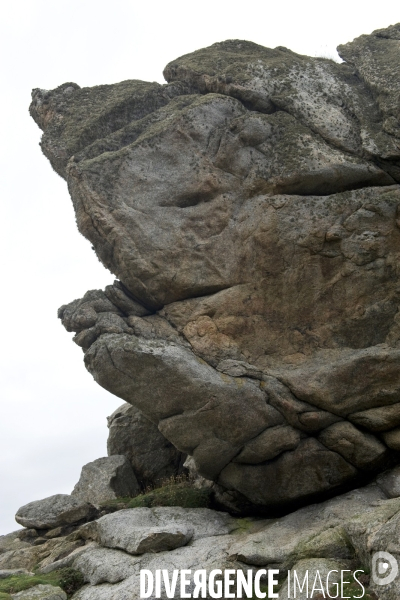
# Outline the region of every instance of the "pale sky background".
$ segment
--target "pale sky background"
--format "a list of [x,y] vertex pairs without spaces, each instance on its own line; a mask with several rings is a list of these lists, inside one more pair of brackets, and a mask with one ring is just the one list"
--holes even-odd
[[162,69],[172,59],[218,41],[235,38],[250,40],[268,47],[285,46],[301,54],[334,56],[336,46],[358,36],[400,21],[400,2],[388,0],[380,4],[366,0],[342,0],[331,2],[304,0],[268,1],[204,0],[200,2],[170,0],[145,2],[136,0],[15,0],[2,3],[0,11],[1,79],[1,225],[2,292],[1,296],[0,535],[18,529],[13,516],[20,505],[57,493],[70,493],[85,463],[105,455],[107,434],[106,417],[121,404],[120,400],[97,386],[84,368],[82,351],[74,344],[55,316],[59,306],[81,296],[89,289],[102,288],[115,279],[99,263],[88,242],[77,231],[66,184],[52,169],[38,146],[40,132],[28,113],[31,88],[51,89],[67,81],[89,86],[133,79],[163,82]]

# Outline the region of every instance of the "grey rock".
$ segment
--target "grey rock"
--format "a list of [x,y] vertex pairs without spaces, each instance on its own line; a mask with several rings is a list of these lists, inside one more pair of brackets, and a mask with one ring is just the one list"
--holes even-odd
[[[377,552],[381,551],[390,553],[394,558],[397,563],[397,568],[400,564],[400,546],[399,542],[400,526],[400,510],[395,515],[387,520],[375,533],[368,541],[368,546],[371,558]],[[400,581],[397,571],[397,576],[391,581],[382,587],[380,584],[372,579],[372,588],[382,600],[395,600],[399,597],[400,589]],[[392,564],[388,562],[390,565],[389,570],[383,576],[388,575],[390,576],[392,572],[396,567]],[[372,567],[372,561],[370,563]]]
[[[372,509],[365,513],[361,513],[346,520],[343,525],[346,532],[352,545],[363,562],[368,565],[371,561],[371,553],[377,551],[385,549],[390,552],[398,553],[398,542],[395,538],[396,532],[398,528],[397,524],[400,507],[400,498],[389,499],[376,502]],[[381,547],[386,543],[386,548]],[[386,525],[391,522],[391,526]]]
[[67,180],[80,232],[91,242],[101,262],[121,280],[61,307],[59,315],[68,331],[76,331],[75,341],[85,352],[85,365],[99,384],[138,409],[179,452],[191,455],[200,475],[217,483],[224,492],[259,511],[294,506],[358,485],[387,467],[398,449],[400,367],[400,334],[398,264],[400,253],[400,127],[398,117],[400,78],[399,24],[339,47],[346,63],[302,56],[282,48],[270,49],[241,40],[229,40],[175,59],[164,70],[167,86],[136,81],[85,89],[69,82],[52,91],[34,90],[30,111],[43,132],[42,149],[58,173]]
[[382,437],[389,448],[398,451],[400,450],[400,427],[398,427],[388,432],[383,433]]
[[218,482],[222,487],[239,491],[256,505],[278,506],[300,498],[310,499],[329,490],[339,489],[344,484],[355,478],[357,474],[357,470],[338,454],[330,450],[313,438],[309,438],[300,442],[298,446],[291,452],[282,453],[273,461],[254,465],[231,462],[219,473]]
[[102,583],[117,583],[126,579],[136,572],[135,566],[140,559],[137,557],[131,556],[125,552],[118,550],[99,547],[97,545],[80,553],[73,563],[73,567],[84,574],[85,581],[96,586]]
[[[70,566],[81,550],[85,549],[85,539],[81,538],[79,531],[70,535],[47,540],[43,538],[43,542],[39,545],[30,545],[19,549],[11,550],[0,555],[0,570],[8,570],[23,569],[31,572],[37,569],[43,573],[47,573],[56,569]],[[86,544],[88,546],[93,542],[89,541]]]
[[29,571],[26,569],[4,569],[0,570],[0,579],[4,579],[11,576],[16,575],[24,574],[25,575],[34,575],[34,573]]
[[[37,529],[31,528],[24,529],[26,528],[20,530],[18,534],[18,538],[22,541],[27,541],[31,543],[36,541],[39,536]],[[61,527],[54,530],[49,530],[50,532],[55,531],[58,529],[61,531],[62,529]],[[47,535],[48,532],[47,531],[45,535]]]
[[97,521],[91,521],[80,526],[73,538],[74,539],[93,540],[97,540]]
[[[215,537],[207,537],[196,540],[188,545],[171,551],[154,554],[146,554],[139,557],[121,557],[123,553],[112,550],[106,550],[104,555],[90,551],[90,555],[80,557],[75,566],[81,570],[86,580],[93,576],[95,581],[98,576],[111,582],[115,577],[128,575],[131,569],[135,572],[120,582],[115,584],[105,583],[94,586],[90,585],[83,588],[74,595],[74,600],[111,600],[116,597],[120,600],[134,600],[139,599],[139,581],[141,569],[147,569],[153,572],[157,569],[166,569],[170,575],[174,569],[186,569],[195,570],[200,567],[208,572],[215,568],[224,569],[239,569],[242,565],[234,561],[227,560],[227,550],[232,541],[232,536],[226,535]],[[180,579],[178,579],[175,598],[180,598]],[[162,588],[161,598],[166,599],[165,589]],[[108,564],[108,553],[112,553]],[[132,565],[127,558],[135,561]],[[112,564],[116,565],[114,570]]]
[[[59,537],[66,535],[72,531],[69,531],[77,526],[71,525],[73,526],[59,527],[55,528],[47,531],[44,535],[45,539],[51,539]],[[36,530],[26,530],[29,531],[35,531],[36,533]]]
[[70,567],[72,567],[77,558],[82,554],[86,553],[91,547],[96,547],[96,543],[89,541],[85,545],[77,544],[74,549],[68,548],[66,557],[63,552],[60,552],[52,553],[41,561],[40,566],[40,573],[46,574],[58,570]]
[[14,550],[10,550],[0,555],[0,569],[3,570],[25,569],[31,571],[39,563],[40,552],[41,546],[32,546]]
[[30,547],[29,543],[20,539],[21,532],[22,530],[17,530],[17,531],[4,535],[0,536],[0,555],[6,552],[13,550]]
[[213,486],[213,482],[201,476],[198,471],[196,464],[192,456],[188,456],[185,461],[183,466],[187,470],[191,484],[195,489],[209,488]]
[[97,539],[102,546],[123,550],[134,555],[150,552],[160,552],[184,546],[192,539],[225,534],[235,528],[235,522],[229,515],[219,514],[207,509],[185,509],[178,507],[159,507],[154,509],[144,508],[129,509],[101,517],[97,522]]
[[113,536],[110,530],[105,531],[103,524],[100,529],[100,539],[102,544],[108,547],[122,549],[131,554],[138,555],[148,552],[158,552],[175,549],[175,548],[186,545],[193,536],[193,530],[184,525],[177,526],[173,525],[165,525],[161,527],[154,526],[152,527],[130,529],[124,537],[121,531],[116,531]]
[[[353,42],[361,55],[356,62],[351,56],[352,43],[338,48],[347,62],[339,65],[329,60],[300,56],[285,48],[268,49],[243,40],[228,40],[181,57],[168,64],[163,73],[168,82],[187,81],[203,93],[212,92],[235,97],[258,111],[272,113],[276,108],[286,111],[308,126],[332,146],[345,149],[351,153],[361,154],[362,150],[368,155],[399,155],[394,142],[386,132],[382,123],[373,112],[376,105],[369,96],[370,82],[362,83],[353,65],[360,65],[363,60],[367,62],[371,50],[367,45],[375,40],[373,35],[358,38],[359,42],[367,37],[365,51],[360,52],[357,41]],[[384,87],[390,71],[394,80],[390,85],[395,95],[398,67],[395,62],[399,47],[393,41],[390,48],[386,45],[377,60],[380,64],[371,68],[376,79]],[[390,67],[385,61],[385,51],[391,54]],[[380,37],[384,37],[385,30],[381,30]]]
[[115,455],[98,459],[85,465],[82,469],[80,478],[72,492],[72,496],[77,498],[82,501],[90,503],[97,506],[107,501],[115,499],[119,497],[135,497],[140,491],[140,487],[127,456]]
[[325,446],[341,455],[349,462],[360,469],[365,468],[383,461],[387,453],[386,447],[373,436],[361,431],[348,422],[341,422],[332,425],[324,430],[320,435],[319,439]]
[[352,422],[357,424],[371,431],[385,431],[390,430],[399,425],[400,425],[400,408],[399,404],[392,405],[371,409],[357,413],[353,413],[350,418]]
[[[300,576],[308,568],[310,581],[317,569],[324,578],[327,570],[338,569],[371,568],[373,554],[384,549],[400,559],[399,533],[400,529],[400,498],[389,499],[378,485],[372,484],[318,504],[310,505],[278,519],[235,519],[227,514],[206,509],[187,509],[172,507],[121,510],[80,527],[77,531],[63,538],[50,539],[42,546],[30,548],[36,552],[35,560],[42,572],[48,572],[57,567],[67,565],[79,570],[88,584],[74,594],[74,600],[133,600],[139,597],[139,578],[141,569],[167,569],[170,575],[174,569],[239,569],[278,568],[283,575],[288,569],[295,569]],[[168,532],[172,529],[180,530],[192,528],[192,537],[185,545],[167,550],[152,545],[151,532]],[[151,540],[144,554],[130,556],[128,547],[139,533]],[[399,584],[395,583],[382,593],[375,588],[382,600],[395,600]],[[87,540],[94,539],[81,547],[82,537]],[[280,597],[284,598],[286,588],[284,583]],[[175,597],[180,598],[179,581]],[[161,598],[167,598],[164,589]],[[20,549],[19,554],[28,550]]]
[[[150,83],[135,80],[122,82],[116,86],[108,85],[98,87],[92,90],[88,88],[81,89],[76,83],[67,83],[58,87],[55,94],[39,89],[33,90],[34,102],[31,107],[31,114],[40,127],[45,127],[49,130],[42,140],[42,149],[52,162],[52,166],[61,176],[65,178],[65,169],[69,158],[73,155],[78,155],[80,151],[88,145],[93,144],[93,155],[104,150],[101,143],[97,143],[100,131],[104,131],[104,125],[105,119],[110,119],[114,123],[107,128],[109,133],[116,132],[117,136],[116,141],[118,145],[118,131],[125,125],[130,125],[132,121],[139,121],[153,111],[167,104],[174,95],[185,93],[185,89],[179,85],[163,86],[156,83]],[[73,119],[68,118],[73,104],[90,120],[90,126],[84,128]],[[55,113],[63,115],[63,125],[58,118],[54,119]],[[55,139],[61,134],[65,138],[56,144]],[[132,131],[133,139],[137,133]]]
[[400,497],[400,467],[398,466],[391,470],[385,472],[381,474],[377,477],[376,481],[379,486],[384,492],[388,498],[395,498]]
[[37,563],[39,563],[41,572],[49,572],[56,569],[55,564],[61,565],[60,561],[62,561],[63,566],[69,566],[71,561],[71,557],[75,552],[79,552],[84,544],[83,539],[75,539],[75,536],[67,536],[65,537],[57,538],[46,542],[42,545],[40,545],[41,551]]
[[55,586],[39,584],[27,590],[11,595],[11,598],[17,600],[67,600],[67,594],[60,588]]
[[244,448],[234,460],[234,462],[242,463],[257,464],[274,458],[285,451],[294,449],[299,445],[301,437],[301,432],[289,426],[276,426],[268,429],[246,444]]
[[[397,60],[398,44],[400,37],[400,23],[384,29],[374,31],[371,35],[363,35],[357,38],[352,42],[338,47],[339,54],[348,64],[355,67],[359,75],[374,95],[375,100],[383,116],[382,134],[388,134],[398,138],[400,134],[400,125],[398,111],[398,97],[400,89],[400,74],[399,65]],[[387,156],[398,156],[398,151],[394,151],[392,155]]]
[[374,513],[377,502],[390,502],[378,486],[372,485],[337,497],[322,503],[308,506],[283,517],[271,523],[267,523],[259,532],[251,533],[233,544],[230,549],[230,555],[240,561],[254,566],[276,565],[283,571],[292,568],[297,561],[305,558],[350,559],[355,552],[351,547],[343,529],[346,523],[358,514],[363,514],[366,520]]
[[[100,337],[86,354],[86,365],[99,383],[110,386],[128,401],[135,395],[135,405],[154,421],[159,423],[159,431],[182,452],[193,454],[200,473],[207,478],[213,478],[238,452],[246,440],[252,438],[269,426],[272,421],[264,393],[253,381],[243,379],[239,385],[235,378],[221,375],[185,347],[159,339],[149,340],[130,335],[125,336],[122,353],[120,336],[109,335]],[[157,379],[154,386],[148,386],[147,368],[149,364],[158,369]],[[246,411],[243,416],[243,401],[246,405]],[[158,388],[158,382],[168,384]]]
[[263,375],[261,379],[269,398],[270,403],[274,407],[281,418],[285,417],[278,423],[283,424],[288,423],[295,429],[308,433],[315,433],[327,427],[342,419],[331,412],[317,409],[314,405],[298,399],[279,379],[269,376]]
[[[374,511],[366,515],[360,514],[344,524],[346,534],[364,567],[372,571],[373,567],[372,563],[374,554],[379,551],[390,552],[399,565],[400,557],[399,532],[400,528],[400,499],[396,498],[378,503]],[[383,600],[396,600],[399,596],[400,588],[398,575],[393,581],[382,586],[372,580],[371,585],[372,590]]]
[[77,523],[81,521],[86,520],[93,515],[93,507],[89,504],[77,498],[64,494],[59,494],[44,499],[31,502],[18,509],[15,519],[20,524],[24,526],[39,529],[51,529],[59,526]]
[[133,468],[135,474],[143,488],[157,484],[164,480],[182,473],[183,467],[184,455],[175,448],[160,432],[155,424],[145,417],[142,412],[132,405],[125,403],[116,410],[108,419],[109,434],[107,442],[107,449],[110,456],[117,454],[126,456]]

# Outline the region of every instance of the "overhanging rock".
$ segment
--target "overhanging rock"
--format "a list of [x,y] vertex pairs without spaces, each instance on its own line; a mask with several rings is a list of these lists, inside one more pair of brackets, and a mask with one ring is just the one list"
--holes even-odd
[[166,85],[136,81],[84,89],[69,82],[52,91],[34,90],[30,113],[43,130],[42,149],[57,172],[67,180],[80,232],[89,239],[102,263],[120,279],[103,292],[96,290],[60,309],[61,320],[85,352],[85,364],[99,384],[139,409],[179,451],[193,455],[200,473],[257,508],[282,507],[331,494],[364,480],[397,460],[400,443],[399,255],[400,251],[400,131],[398,103],[400,84],[400,24],[338,48],[345,62],[300,56],[284,48],[268,49],[246,41],[229,40],[179,58],[165,68]]

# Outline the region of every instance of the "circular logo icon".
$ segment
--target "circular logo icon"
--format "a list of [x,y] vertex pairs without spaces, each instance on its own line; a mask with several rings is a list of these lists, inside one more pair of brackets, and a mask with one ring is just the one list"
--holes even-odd
[[381,551],[374,554],[372,558],[372,578],[375,584],[382,586],[392,583],[397,576],[399,571],[398,562],[392,554],[384,551]]

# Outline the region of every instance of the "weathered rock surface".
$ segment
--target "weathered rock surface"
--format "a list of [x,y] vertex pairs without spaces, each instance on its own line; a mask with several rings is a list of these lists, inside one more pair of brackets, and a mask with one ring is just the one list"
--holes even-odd
[[46,574],[58,570],[71,567],[79,556],[96,545],[95,542],[85,542],[78,534],[76,539],[72,541],[71,539],[65,538],[58,539],[56,547],[49,544],[44,544],[45,553],[40,555],[40,572]]
[[400,448],[400,329],[399,325],[400,191],[400,135],[398,103],[400,84],[400,24],[339,47],[345,63],[298,55],[284,48],[268,49],[246,41],[228,40],[172,61],[164,70],[167,86],[135,81],[83,89],[67,83],[52,91],[34,90],[30,112],[43,131],[42,149],[58,173],[67,180],[80,232],[90,240],[99,258],[120,279],[104,291],[94,290],[60,309],[59,316],[85,352],[85,364],[98,383],[141,411],[180,452],[192,455],[199,473],[254,510],[284,509],[353,487],[397,461]]
[[389,471],[385,472],[378,476],[377,482],[380,487],[384,492],[388,498],[395,498],[400,496],[400,468],[399,466]]
[[354,490],[344,495],[327,501],[321,504],[311,505],[289,514],[268,525],[260,531],[249,535],[233,544],[230,549],[231,556],[246,564],[259,566],[276,565],[283,571],[290,569],[300,560],[311,557],[320,558],[351,559],[354,555],[354,550],[350,544],[343,530],[343,524],[362,513],[368,518],[368,514],[374,511],[376,504],[387,499],[379,487],[372,485],[360,490]]
[[73,563],[75,568],[84,574],[85,581],[93,586],[105,583],[115,584],[125,580],[137,572],[137,564],[140,559],[138,556],[132,556],[123,551],[106,548],[97,545],[95,547],[82,553]]
[[72,524],[87,520],[93,516],[94,511],[92,506],[86,502],[72,496],[65,494],[58,494],[44,499],[31,502],[18,509],[15,518],[18,523],[25,527],[39,529],[50,529],[65,525]]
[[11,595],[11,598],[17,600],[67,600],[67,594],[60,588],[55,586],[40,584],[27,590]]
[[[327,589],[333,598],[339,598],[340,590],[340,574],[342,570],[346,570],[350,566],[343,561],[322,558],[304,559],[295,564],[293,570],[300,581],[300,585],[296,586],[296,594],[294,588],[293,578],[289,584],[287,578],[279,592],[279,599],[284,600],[293,597],[299,600],[307,600],[311,598],[322,598],[327,595]],[[356,593],[362,594],[361,587]],[[346,575],[350,575],[349,571]]]
[[0,536],[0,555],[11,550],[21,549],[25,547],[29,547],[29,543],[20,540],[21,531],[17,529],[17,531],[10,533],[6,535]]
[[20,568],[18,569],[4,569],[0,570],[0,579],[4,579],[11,576],[16,575],[24,574],[27,575],[33,575],[35,574],[25,569]]
[[100,458],[84,466],[79,480],[72,491],[72,495],[80,500],[97,506],[107,501],[122,497],[135,497],[140,491],[140,487],[129,461],[126,456],[120,455],[116,455],[108,457]]
[[[271,520],[258,518],[236,519],[227,514],[207,509],[187,509],[176,507],[141,508],[118,511],[81,526],[71,534],[48,540],[39,546],[33,546],[33,537],[30,546],[15,552],[6,552],[0,556],[0,568],[8,569],[7,560],[11,561],[14,569],[24,569],[28,552],[41,572],[47,572],[67,565],[79,570],[83,575],[86,585],[72,596],[76,600],[133,600],[139,597],[140,569],[167,569],[170,578],[174,569],[205,569],[208,573],[213,569],[251,569],[254,577],[259,569],[277,568],[280,572],[280,598],[287,598],[287,569],[296,570],[299,576],[308,568],[310,582],[318,569],[322,578],[332,569],[353,571],[359,569],[369,572],[372,565],[372,557],[375,552],[385,549],[400,559],[399,531],[400,523],[400,497],[389,499],[383,488],[374,483],[321,503],[308,506],[280,518]],[[150,545],[144,553],[132,555],[130,545],[140,529],[151,540],[152,530],[168,532],[172,526],[182,530],[191,530],[191,537],[184,545],[166,550]],[[391,584],[374,588],[380,600],[397,600],[400,590],[399,577]],[[378,481],[393,480],[398,476],[396,469],[379,477]],[[179,581],[174,598],[180,598]],[[18,553],[21,563],[17,565]],[[163,588],[162,597],[167,598]],[[336,580],[333,573],[331,583]]]
[[[90,585],[85,587],[74,595],[74,600],[110,600],[116,597],[120,600],[136,600],[139,596],[139,578],[141,569],[147,569],[153,572],[157,569],[166,569],[171,579],[173,570],[190,569],[192,574],[197,568],[205,569],[207,573],[214,569],[240,569],[242,565],[234,561],[227,560],[226,550],[229,546],[231,536],[220,536],[216,538],[210,537],[194,541],[192,545],[161,553],[143,555],[135,564],[131,575],[115,585],[108,583],[94,586]],[[82,557],[80,563],[84,577],[88,579],[93,569],[93,563],[88,562],[88,568],[83,563]],[[97,565],[109,577],[113,575],[112,570],[105,566],[103,561],[103,566]],[[177,582],[175,598],[180,598],[180,575]],[[118,569],[121,569],[121,562],[124,561],[126,566],[126,559],[121,558]],[[165,589],[162,588],[162,598],[166,598]],[[77,562],[74,567],[80,568]],[[194,589],[192,585],[186,589]]]
[[162,481],[180,474],[183,470],[183,463],[185,459],[185,455],[178,451],[160,432],[155,424],[145,417],[135,406],[125,403],[116,410],[108,419],[109,434],[107,442],[107,449],[110,456],[117,454],[126,456],[130,462],[137,478],[143,488],[158,484]]
[[188,526],[188,509],[177,507],[161,507],[159,508],[142,508],[130,509],[103,516],[96,523],[96,533],[93,538],[103,546],[122,550],[134,555],[143,554],[147,552],[159,552],[185,546],[189,541],[212,535],[220,535],[227,534],[236,527],[235,521],[228,514],[218,513],[205,508],[191,509],[190,514],[190,522]]

